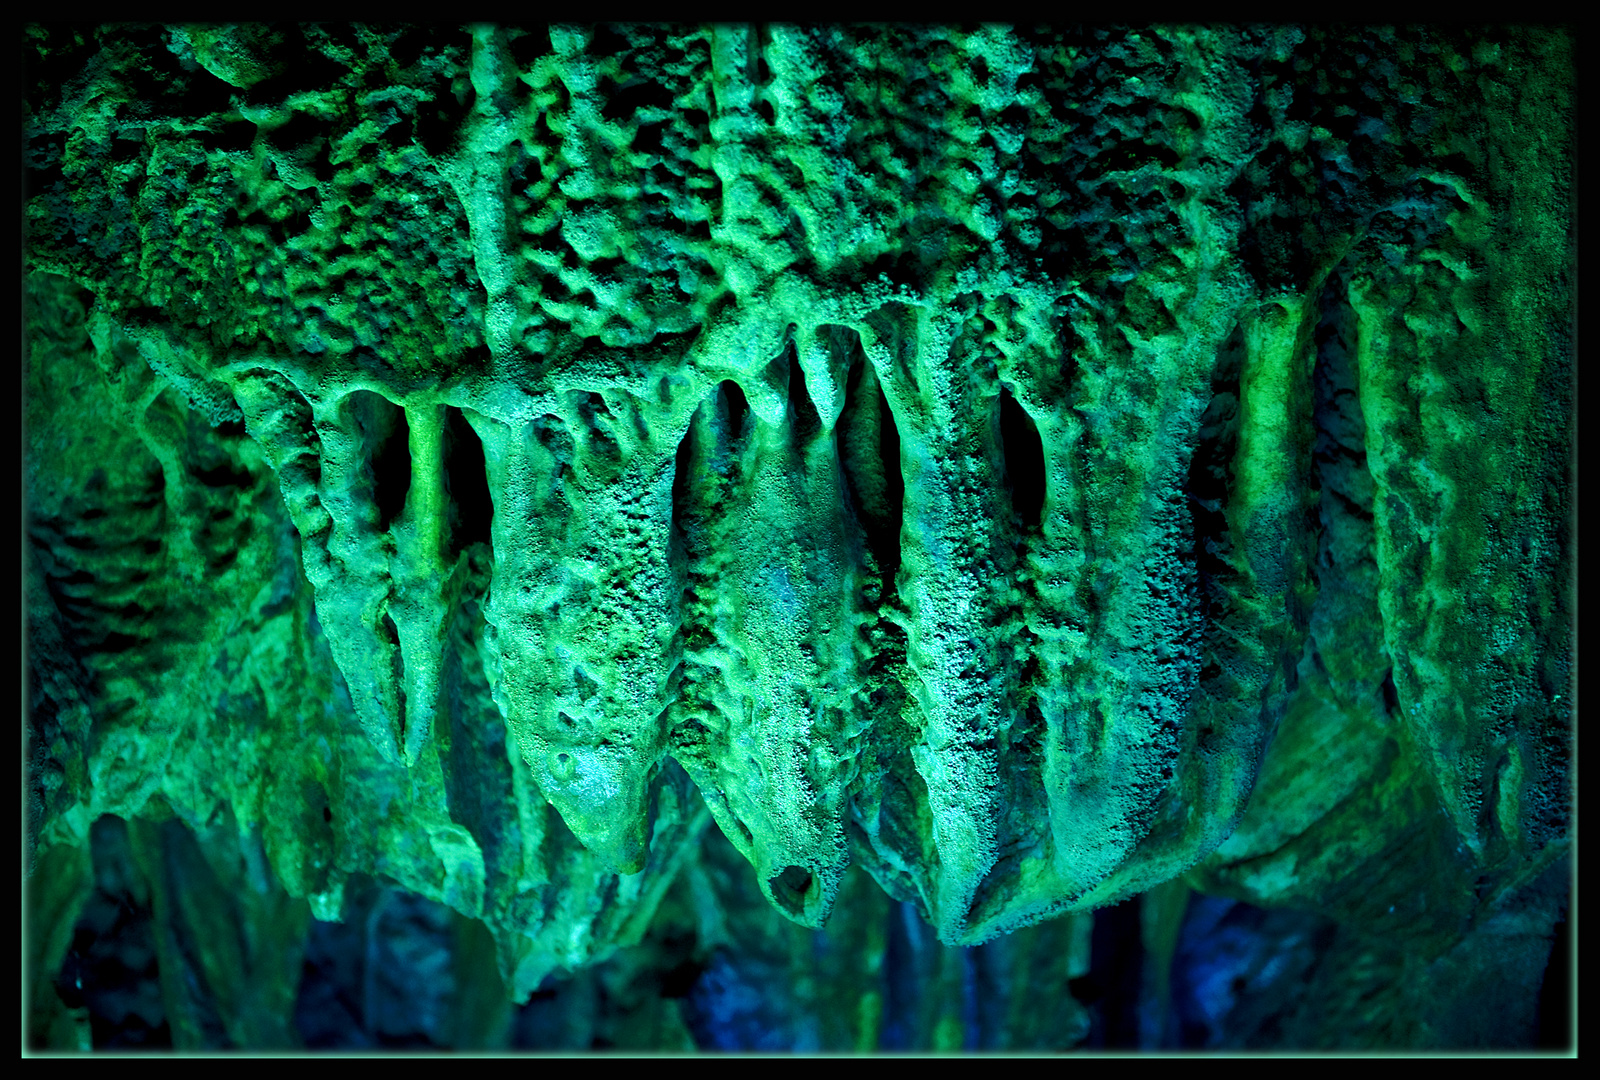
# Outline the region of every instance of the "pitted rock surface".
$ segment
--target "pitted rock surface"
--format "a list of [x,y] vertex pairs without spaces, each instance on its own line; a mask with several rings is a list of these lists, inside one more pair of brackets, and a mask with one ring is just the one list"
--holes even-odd
[[1569,844],[1573,590],[1573,39],[1559,30],[1100,29],[237,26],[26,29],[29,597],[34,852],[82,847],[97,816],[182,820],[210,857],[335,917],[350,874],[379,875],[489,925],[513,996],[637,940],[710,821],[734,844],[775,911],[810,928],[827,921],[854,862],[950,945],[969,945],[1173,881],[1369,926],[1392,899],[1354,880],[1410,852],[1446,883],[1412,928],[1443,952],[1473,912],[1537,878]]

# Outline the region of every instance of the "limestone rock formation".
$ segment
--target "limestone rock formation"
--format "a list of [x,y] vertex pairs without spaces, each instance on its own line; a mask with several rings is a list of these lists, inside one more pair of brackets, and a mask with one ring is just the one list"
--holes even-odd
[[[171,1032],[180,1045],[285,1045],[297,980],[309,922],[347,915],[346,883],[384,882],[448,907],[492,944],[497,993],[515,1000],[646,940],[721,831],[772,912],[813,931],[863,909],[861,871],[958,948],[1167,888],[1146,942],[1162,973],[1178,948],[1187,887],[1332,921],[1349,956],[1381,939],[1437,973],[1491,964],[1484,934],[1522,935],[1535,988],[1561,907],[1571,832],[1573,653],[1574,34],[1560,29],[1166,28],[271,26],[26,27],[29,852],[35,907],[35,1032],[67,1031],[52,985],[99,869],[91,828],[114,814],[152,910]],[[1414,1002],[1415,1025],[1370,1037],[1413,1046],[1468,1037]],[[206,1001],[172,988],[197,963]]]

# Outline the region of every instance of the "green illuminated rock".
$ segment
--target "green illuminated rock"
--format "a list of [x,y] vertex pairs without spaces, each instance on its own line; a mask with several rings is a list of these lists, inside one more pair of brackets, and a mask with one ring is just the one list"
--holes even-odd
[[[951,946],[970,945],[1174,882],[1396,935],[1432,964],[1561,864],[1570,847],[1573,656],[1574,37],[1560,28],[1426,31],[1252,28],[1057,31],[1002,28],[224,26],[25,29],[30,858],[42,903],[82,903],[93,822],[120,816],[168,933],[161,967],[175,1039],[210,1045],[176,958],[194,955],[233,1044],[287,1044],[293,968],[239,944],[172,875],[198,874],[238,924],[289,943],[342,911],[344,884],[358,874],[398,884],[489,928],[503,991],[515,999],[638,942],[713,823],[749,864],[753,887],[785,919],[820,928],[867,874]],[[42,923],[34,962],[55,971],[67,946],[60,921]],[[34,1030],[69,1033],[75,1020],[35,1001]]]

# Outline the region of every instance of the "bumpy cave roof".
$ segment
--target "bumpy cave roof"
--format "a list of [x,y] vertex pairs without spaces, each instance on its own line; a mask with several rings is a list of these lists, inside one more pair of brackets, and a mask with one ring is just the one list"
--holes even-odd
[[[821,928],[867,875],[951,946],[971,946],[1177,883],[1403,942],[1442,986],[1495,965],[1462,950],[1525,908],[1547,950],[1570,839],[1573,623],[1574,39],[1561,29],[845,27],[402,27],[230,25],[25,29],[30,855],[36,892],[62,898],[36,959],[54,971],[91,882],[92,823],[122,817],[170,923],[210,941],[175,866],[190,866],[260,940],[304,940],[308,918],[339,918],[348,881],[381,878],[486,927],[511,998],[637,943],[718,829],[773,912]],[[278,1004],[218,1014],[235,1044],[273,1040]],[[1454,1038],[1426,1015],[1393,1041]],[[242,977],[200,948],[216,994]]]

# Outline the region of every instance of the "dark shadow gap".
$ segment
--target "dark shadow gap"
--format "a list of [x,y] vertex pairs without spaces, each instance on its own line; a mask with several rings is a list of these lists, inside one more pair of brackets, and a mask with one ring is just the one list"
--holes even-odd
[[787,416],[790,427],[790,442],[796,453],[803,453],[805,448],[816,439],[822,429],[820,416],[808,392],[802,367],[796,354],[792,339],[785,349],[789,366]]
[[1006,476],[1014,511],[1023,531],[1034,531],[1040,528],[1046,493],[1046,471],[1041,437],[1031,417],[1017,402],[1009,390],[1002,388],[999,403],[999,418]]
[[1365,436],[1365,421],[1361,411],[1355,355],[1356,319],[1346,296],[1346,285],[1341,278],[1330,279],[1321,298],[1322,316],[1316,329],[1317,355],[1312,379],[1314,436],[1311,487],[1320,494],[1317,525],[1320,535],[1314,569],[1320,587],[1342,584],[1361,586],[1351,575],[1359,575],[1363,564],[1370,563],[1375,539]]
[[905,485],[900,463],[900,439],[894,418],[871,365],[857,348],[846,382],[845,404],[834,432],[849,501],[864,534],[865,543],[881,575],[883,596],[891,593],[901,560],[900,538],[903,519]]
[[1572,945],[1568,919],[1564,916],[1555,924],[1552,950],[1541,984],[1538,1009],[1539,1022],[1538,1045],[1540,1049],[1569,1051],[1573,1048],[1572,983]]
[[734,380],[723,380],[719,386],[719,397],[718,410],[723,423],[727,448],[731,451],[742,444],[744,437],[750,411],[747,399],[741,387]]
[[403,747],[405,743],[406,711],[405,676],[404,656],[401,648],[397,625],[386,611],[380,623],[380,638],[392,647],[392,674],[395,681],[396,693],[397,727],[396,736],[398,744]]
[[1397,689],[1393,679],[1393,669],[1392,665],[1386,670],[1380,689],[1385,712],[1388,719],[1392,721],[1398,719],[1400,715],[1400,706]]
[[880,455],[883,471],[887,481],[887,514],[883,529],[881,565],[887,592],[891,589],[901,561],[901,548],[900,539],[903,525],[905,485],[901,463],[901,441],[892,411],[880,385],[877,389],[877,404],[880,417]]
[[690,473],[693,467],[695,424],[690,422],[675,452],[674,475],[672,489],[672,520],[673,535],[681,537],[689,514],[690,482]]
[[1139,1049],[1139,1011],[1144,955],[1141,930],[1142,897],[1136,896],[1119,904],[1095,911],[1093,917],[1090,972],[1068,982],[1069,993],[1088,1008],[1091,1018],[1090,1031],[1082,1049]]
[[386,531],[404,507],[411,481],[411,466],[408,425],[402,408],[373,392],[357,389],[345,401],[360,429],[373,483],[372,497],[378,513],[378,528]]
[[1211,380],[1211,397],[1202,419],[1187,479],[1188,498],[1193,524],[1193,556],[1198,578],[1198,591],[1203,625],[1207,627],[1222,614],[1226,598],[1226,585],[1234,575],[1232,563],[1232,541],[1225,513],[1234,487],[1234,460],[1238,447],[1240,382],[1244,349],[1243,327],[1241,323],[1222,346]]
[[416,141],[430,157],[436,159],[447,155],[455,149],[475,104],[475,93],[470,80],[463,78],[449,79],[442,73],[435,76],[429,94],[419,107],[414,121]]
[[446,405],[445,442],[445,486],[449,501],[449,556],[451,560],[475,544],[492,545],[493,503],[487,480],[486,461],[481,441],[458,408]]
[[657,79],[643,78],[632,78],[620,83],[607,80],[602,88],[605,102],[601,110],[601,118],[614,123],[631,119],[641,110],[671,110],[675,104],[672,89]]

